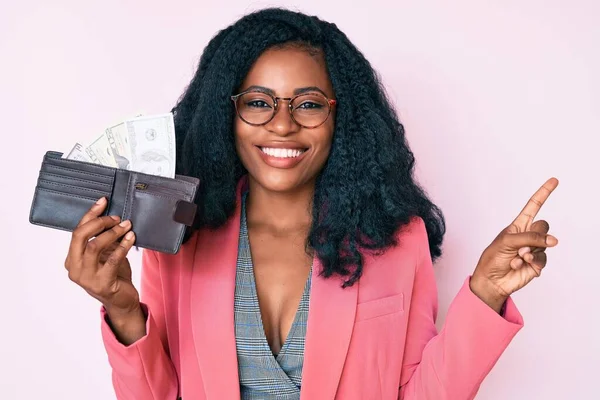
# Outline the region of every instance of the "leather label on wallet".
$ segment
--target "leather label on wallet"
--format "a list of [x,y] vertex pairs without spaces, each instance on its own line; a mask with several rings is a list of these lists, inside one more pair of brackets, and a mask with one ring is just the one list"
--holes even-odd
[[195,203],[191,203],[186,201],[180,200],[177,204],[173,217],[174,221],[178,222],[187,226],[191,226],[193,225],[197,210],[197,206]]

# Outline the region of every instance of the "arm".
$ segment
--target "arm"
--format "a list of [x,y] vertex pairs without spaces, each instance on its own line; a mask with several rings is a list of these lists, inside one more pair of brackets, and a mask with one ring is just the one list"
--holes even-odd
[[399,400],[465,400],[474,398],[481,383],[515,335],[523,325],[523,321],[511,298],[507,299],[503,318],[475,295],[469,287],[469,278],[465,282],[450,306],[444,326],[438,335],[435,325],[437,313],[437,290],[433,268],[428,246],[427,234],[424,223],[420,221],[418,228],[421,247],[409,313],[407,339],[400,381]]
[[145,329],[140,338],[128,345],[121,343],[113,331],[108,321],[108,315],[105,308],[101,307],[101,326],[102,336],[112,370],[112,380],[116,395],[118,400],[137,400],[141,399],[156,400],[173,400],[177,398],[178,392],[178,384],[175,369],[167,352],[168,347],[167,341],[160,273],[158,259],[153,252],[144,250],[142,259],[141,306],[145,319]]

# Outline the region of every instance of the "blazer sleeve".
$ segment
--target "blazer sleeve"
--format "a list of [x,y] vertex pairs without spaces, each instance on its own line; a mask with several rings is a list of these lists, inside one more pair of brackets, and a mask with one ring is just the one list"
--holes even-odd
[[512,339],[523,326],[523,320],[512,299],[508,299],[505,305],[504,317],[497,313],[474,294],[469,287],[470,277],[466,279],[449,308],[444,326],[438,334],[435,325],[437,314],[437,288],[429,250],[427,234],[424,223],[420,220],[418,226],[419,243],[421,248],[409,312],[406,344],[400,380],[399,400],[462,400],[473,399],[479,390],[480,384],[495,364]]
[[146,335],[135,342],[127,346],[118,341],[107,321],[108,317],[105,308],[101,306],[101,329],[103,341],[112,370],[112,383],[118,400],[137,400],[141,399],[158,400],[175,400],[178,395],[178,384],[176,371],[168,353],[166,326],[158,258],[153,251],[144,250],[142,257],[141,291],[140,295],[142,308],[146,317]]

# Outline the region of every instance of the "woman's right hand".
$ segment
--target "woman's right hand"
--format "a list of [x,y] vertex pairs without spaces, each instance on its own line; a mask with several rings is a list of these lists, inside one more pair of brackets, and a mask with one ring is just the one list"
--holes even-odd
[[[82,287],[85,291],[104,305],[110,318],[136,314],[141,313],[139,293],[132,283],[132,274],[129,262],[126,257],[135,240],[134,232],[130,232],[131,226],[130,220],[121,222],[119,216],[100,216],[108,204],[106,198],[101,198],[82,218],[73,233],[67,257],[64,264],[68,272],[69,279]],[[122,237],[121,242],[117,240]]]

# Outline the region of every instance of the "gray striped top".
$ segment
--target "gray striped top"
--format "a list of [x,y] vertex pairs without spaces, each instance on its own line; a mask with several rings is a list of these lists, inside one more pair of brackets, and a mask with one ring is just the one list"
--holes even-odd
[[306,326],[308,314],[311,274],[309,274],[294,321],[287,337],[278,355],[274,356],[270,348],[265,335],[257,295],[250,249],[246,221],[245,205],[246,193],[242,198],[242,206],[235,290],[234,309],[236,343],[241,400],[265,399],[288,400],[298,400],[300,395]]

